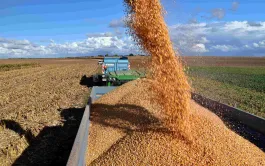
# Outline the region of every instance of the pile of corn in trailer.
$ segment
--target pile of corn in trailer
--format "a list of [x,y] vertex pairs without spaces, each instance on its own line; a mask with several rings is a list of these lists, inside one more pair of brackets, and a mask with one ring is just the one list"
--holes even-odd
[[[210,99],[204,97],[197,94],[192,94],[192,99],[198,103],[202,106],[210,110],[221,118],[225,124],[227,124],[231,130],[235,131],[237,134],[242,136],[243,138],[248,140],[254,144],[262,150],[265,151],[265,120],[261,118],[229,106]],[[111,91],[117,87],[93,87],[90,97],[83,116],[73,147],[68,161],[67,165],[71,166],[77,165],[79,166],[86,165],[88,160],[87,158],[87,153],[94,153],[88,149],[87,151],[89,135],[90,120],[89,119],[91,111],[91,107],[92,103],[98,99],[103,95]],[[95,163],[94,163],[96,165],[100,165]]]

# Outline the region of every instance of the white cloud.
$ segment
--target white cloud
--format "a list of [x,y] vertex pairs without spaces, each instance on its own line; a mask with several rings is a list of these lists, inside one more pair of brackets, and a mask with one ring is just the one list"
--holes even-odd
[[256,48],[265,48],[265,40],[261,41],[257,42],[259,43],[253,43],[253,46]]
[[263,47],[265,47],[265,40],[261,41],[258,43]]
[[195,44],[192,48],[194,52],[201,53],[208,52],[208,51],[205,46],[205,45],[201,43],[199,44]]
[[228,45],[214,45],[216,46],[212,46],[211,49],[215,50],[219,50],[224,52],[235,51],[233,50],[238,50],[238,48],[234,46]]
[[209,43],[211,42],[205,37],[201,37],[200,42],[204,44]]
[[251,47],[247,44],[245,45],[244,46],[245,49],[250,49]]
[[[197,49],[193,49],[195,45],[200,44],[204,44],[206,50],[209,50],[204,54],[215,55],[213,54],[228,55],[233,55],[242,53],[247,53],[250,55],[256,55],[256,52],[260,54],[264,52],[260,46],[265,37],[265,22],[255,22],[255,24],[251,24],[247,21],[233,21],[229,22],[220,22],[200,23],[180,24],[174,25],[169,27],[171,38],[174,43],[174,46],[178,48],[184,54],[196,54]],[[258,43],[259,47],[253,45],[253,43]],[[264,42],[264,49],[265,47],[265,40]]]
[[224,28],[220,27],[220,30],[224,30],[227,33],[232,35],[233,36],[237,36],[242,38],[243,39],[247,39],[245,38],[251,39],[264,38],[265,36],[265,22],[259,22],[260,26],[253,26],[253,24],[249,24],[249,22],[245,21],[233,21],[231,22],[225,23]]
[[253,43],[253,46],[257,48],[259,47],[259,44],[255,43]]
[[[41,45],[37,45],[25,40],[10,40],[2,38],[0,40],[0,58],[4,58],[7,57],[11,58],[26,57],[61,57],[79,55],[86,55],[111,54],[128,54],[132,52],[137,52],[137,47],[133,44],[133,40],[129,37],[119,38],[116,36],[111,36],[103,34],[95,34],[94,37],[89,37],[85,40],[76,42],[64,43],[61,44],[51,40],[50,44],[46,45],[47,46]],[[87,36],[93,36],[92,34]]]
[[[196,55],[199,53],[203,55],[239,55],[243,53],[245,55],[265,55],[265,22],[259,22],[251,23],[247,21],[232,21],[230,22],[220,22],[200,23],[178,24],[169,27],[170,36],[175,48],[179,50],[182,54],[189,55]],[[124,31],[114,28],[112,32],[92,33],[87,34],[87,39],[73,42],[58,43],[52,39],[48,45],[39,45],[26,40],[12,40],[4,38],[0,38],[0,58],[7,57],[50,57],[82,55],[114,54],[120,54],[139,53],[139,49],[134,43],[131,37],[124,35]]]
[[169,29],[172,42],[173,41],[175,49],[176,48],[177,48],[184,54],[188,53],[189,54],[191,53],[206,52],[207,48],[205,46],[205,51],[202,50],[204,49],[199,49],[197,45],[198,44],[205,44],[210,42],[205,35],[210,29],[210,28],[205,27],[208,25],[205,23],[200,23],[196,24],[179,24],[169,27]]

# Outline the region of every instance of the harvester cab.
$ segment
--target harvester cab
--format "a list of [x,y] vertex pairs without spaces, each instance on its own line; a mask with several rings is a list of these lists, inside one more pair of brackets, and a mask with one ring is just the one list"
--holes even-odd
[[130,69],[130,65],[129,61],[127,57],[105,57],[104,59],[98,62],[101,68],[101,73],[99,74],[93,75],[93,81],[95,84],[99,84],[104,86],[118,86],[129,81],[131,81],[140,78],[145,77],[145,74],[141,72],[133,70]]

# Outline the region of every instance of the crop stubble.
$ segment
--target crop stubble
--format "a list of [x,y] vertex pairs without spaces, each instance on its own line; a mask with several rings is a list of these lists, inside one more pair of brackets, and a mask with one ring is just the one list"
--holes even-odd
[[[38,136],[45,127],[62,126],[64,120],[60,115],[60,109],[63,109],[75,107],[83,107],[84,98],[88,91],[86,87],[80,85],[79,82],[83,74],[93,74],[96,69],[96,61],[90,60],[83,64],[74,63],[65,65],[63,64],[41,65],[41,67],[15,70],[4,72],[0,72],[0,89],[1,93],[0,100],[0,106],[1,110],[0,115],[1,124],[0,129],[0,165],[11,165],[15,160],[29,145],[25,135],[20,133],[22,129],[27,133],[32,133],[34,137]],[[6,126],[10,121],[12,125],[17,124],[23,128],[15,132],[16,129],[9,129]]]

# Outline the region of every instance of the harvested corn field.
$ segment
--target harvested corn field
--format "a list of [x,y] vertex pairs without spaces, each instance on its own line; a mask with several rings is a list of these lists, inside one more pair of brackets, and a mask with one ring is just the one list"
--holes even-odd
[[0,72],[0,105],[1,109],[0,116],[0,165],[22,164],[25,165],[36,165],[37,162],[40,165],[65,164],[67,160],[80,122],[83,114],[85,98],[89,92],[88,88],[79,84],[81,78],[84,74],[89,75],[95,72],[97,65],[97,60],[88,60],[74,61],[65,63],[66,60],[56,60],[51,64],[45,60],[35,60],[41,65],[37,67],[17,69],[9,71],[4,71]]
[[265,165],[265,154],[253,144],[228,129],[218,117],[206,109],[200,106],[193,101],[190,101],[190,117],[191,141],[187,141],[181,137],[176,137],[167,128],[161,120],[163,109],[158,103],[153,103],[148,90],[150,85],[146,80],[138,80],[126,84],[103,96],[92,105],[90,134],[88,139],[89,143],[87,158],[87,165],[107,165],[111,163],[114,165]]

